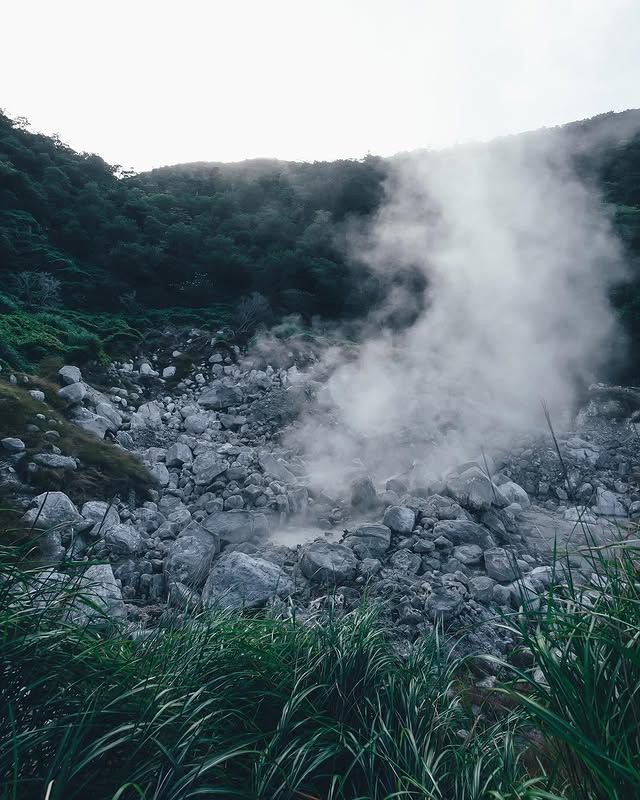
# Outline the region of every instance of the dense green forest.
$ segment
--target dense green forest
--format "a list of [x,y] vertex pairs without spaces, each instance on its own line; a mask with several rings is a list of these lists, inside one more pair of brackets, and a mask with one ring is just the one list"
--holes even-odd
[[[228,319],[228,313],[241,299],[260,293],[260,314],[274,319],[291,313],[334,320],[360,319],[383,299],[389,288],[384,279],[350,258],[344,243],[347,226],[373,213],[381,201],[387,161],[371,155],[361,160],[307,163],[256,160],[234,164],[200,163],[161,168],[137,175],[108,164],[96,154],[77,153],[57,138],[29,132],[26,121],[0,116],[0,360],[33,360],[49,348],[60,350],[89,344],[101,351],[106,330],[117,337],[158,319],[198,322]],[[640,258],[640,134],[621,135],[617,144],[586,149],[576,146],[579,170],[601,186],[634,262]],[[640,281],[617,290],[615,301],[635,339],[640,341]],[[578,144],[595,126],[612,125],[628,130],[638,112],[606,115],[567,127]],[[418,275],[395,276],[392,280],[419,281]]]

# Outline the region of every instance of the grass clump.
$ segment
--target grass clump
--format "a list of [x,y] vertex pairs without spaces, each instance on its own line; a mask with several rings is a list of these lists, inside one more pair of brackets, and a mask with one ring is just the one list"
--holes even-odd
[[0,658],[5,678],[0,685],[0,701],[6,710],[0,730],[0,774],[7,798],[87,798],[188,798],[192,797],[285,798],[458,798],[525,797],[530,780],[517,751],[513,724],[481,730],[453,694],[453,680],[462,665],[445,656],[436,637],[422,643],[407,661],[394,654],[372,609],[363,608],[341,619],[329,616],[322,624],[302,625],[290,620],[203,612],[186,621],[167,621],[147,637],[132,639],[121,626],[95,627],[71,625],[61,611],[77,600],[78,590],[71,575],[43,600],[24,588],[35,578],[5,550],[0,555]]
[[[133,454],[102,440],[67,420],[62,413],[62,404],[57,395],[58,386],[43,378],[29,378],[29,383],[16,385],[0,380],[0,438],[15,437],[22,439],[27,447],[26,453],[16,466],[18,473],[33,485],[48,490],[63,490],[77,503],[91,499],[110,499],[117,495],[126,496],[133,491],[143,499],[155,483],[147,469]],[[77,471],[40,469],[33,473],[26,471],[31,455],[51,449],[53,443],[65,454],[79,459],[82,465]],[[34,400],[29,393],[30,388],[44,391],[46,403]],[[51,439],[44,435],[50,430],[55,430],[60,436]],[[36,414],[44,414],[47,419],[39,420]]]
[[[0,722],[0,776],[6,798],[85,798],[176,800],[197,797],[285,800],[628,800],[640,797],[638,723],[640,613],[637,562],[629,550],[598,565],[604,581],[581,590],[568,572],[562,589],[552,589],[541,609],[526,602],[511,629],[531,655],[530,669],[503,665],[514,678],[483,699],[469,688],[469,663],[452,657],[436,633],[417,643],[408,658],[396,655],[374,609],[364,606],[340,619],[334,613],[301,625],[293,619],[220,612],[199,612],[188,618],[167,615],[156,630],[133,637],[121,623],[71,625],[67,609],[92,600],[82,596],[72,568],[43,599],[34,588],[35,572],[10,549],[0,550],[0,702],[7,712]],[[470,706],[469,697],[484,704],[479,713]]]
[[551,586],[544,608],[538,609],[528,602],[513,632],[531,653],[535,670],[516,670],[517,683],[507,690],[545,735],[567,779],[567,797],[600,800],[623,800],[640,797],[640,565],[640,549],[632,543],[613,547],[613,553],[589,546],[586,555],[594,571],[593,584],[585,587],[576,581],[570,569],[565,571],[561,582]]

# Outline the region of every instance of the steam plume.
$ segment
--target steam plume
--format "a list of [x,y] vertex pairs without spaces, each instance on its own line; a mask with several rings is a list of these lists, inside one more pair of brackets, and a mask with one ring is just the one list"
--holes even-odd
[[[458,148],[443,153],[399,156],[390,163],[385,202],[367,232],[354,238],[357,255],[377,270],[390,271],[417,267],[427,276],[426,311],[402,334],[380,333],[366,340],[355,360],[338,364],[330,378],[327,416],[307,420],[299,434],[320,483],[340,487],[349,469],[360,463],[381,478],[418,463],[423,477],[506,442],[509,437],[542,426],[542,397],[558,421],[572,411],[579,388],[593,379],[609,357],[616,326],[608,300],[608,289],[624,275],[621,252],[602,201],[595,190],[578,178],[561,136],[541,135],[503,140],[489,145]],[[394,296],[393,302],[415,303],[415,298]]]

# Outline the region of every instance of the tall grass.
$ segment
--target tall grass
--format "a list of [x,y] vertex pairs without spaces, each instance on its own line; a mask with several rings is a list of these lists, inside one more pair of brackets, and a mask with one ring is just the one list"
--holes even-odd
[[590,586],[578,581],[571,569],[564,569],[550,588],[544,606],[540,609],[526,602],[518,625],[512,630],[530,651],[535,665],[533,670],[516,670],[517,684],[507,690],[539,727],[555,754],[567,783],[566,796],[583,800],[626,800],[640,797],[640,584],[639,549],[628,542],[603,549],[589,543],[582,551],[595,574]]
[[197,797],[282,798],[470,798],[544,796],[533,787],[527,796],[529,776],[518,754],[517,719],[505,720],[498,729],[479,725],[453,690],[465,666],[445,656],[437,636],[421,643],[407,660],[395,655],[373,609],[365,607],[340,619],[331,614],[320,624],[302,625],[291,620],[221,613],[197,615],[189,619],[168,618],[148,636],[132,637],[124,627],[74,625],[68,610],[91,601],[72,574],[47,589],[36,589],[35,575],[7,549],[0,553],[0,655],[2,663],[0,741],[0,768],[3,798],[143,798],[162,800]]
[[613,554],[593,549],[600,581],[584,589],[569,571],[540,607],[527,602],[510,625],[521,646],[529,648],[532,665],[528,670],[507,665],[497,695],[481,696],[473,689],[469,663],[446,654],[439,631],[417,643],[407,658],[396,654],[374,608],[364,606],[344,616],[332,613],[306,624],[265,614],[249,616],[222,612],[167,616],[145,636],[105,619],[96,625],[97,605],[79,626],[74,610],[93,601],[72,569],[51,586],[37,581],[37,570],[18,556],[15,549],[0,550],[0,778],[3,798],[179,800],[196,797],[293,800],[514,800],[518,799],[623,800],[639,797],[640,591],[635,553],[627,548]]

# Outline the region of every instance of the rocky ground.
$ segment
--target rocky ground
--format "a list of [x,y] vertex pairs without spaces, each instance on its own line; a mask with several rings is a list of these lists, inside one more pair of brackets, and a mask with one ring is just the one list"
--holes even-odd
[[[71,420],[97,437],[139,455],[155,478],[156,487],[145,502],[131,496],[75,504],[65,492],[38,493],[24,477],[45,469],[71,474],[84,466],[57,447],[55,435],[39,454],[28,453],[18,433],[1,439],[0,481],[16,486],[15,502],[24,506],[23,522],[43,532],[38,539],[39,555],[49,566],[40,573],[40,582],[61,580],[60,563],[68,562],[111,616],[126,619],[138,630],[167,612],[180,614],[199,607],[256,608],[267,606],[302,619],[326,606],[350,610],[365,595],[380,604],[399,642],[410,642],[439,621],[463,635],[466,648],[482,652],[501,652],[510,645],[493,623],[504,612],[536,599],[556,576],[550,567],[555,550],[566,556],[586,582],[597,580],[584,548],[633,536],[640,509],[640,456],[635,418],[640,408],[640,393],[624,388],[593,386],[572,430],[521,439],[505,451],[454,467],[436,480],[422,482],[411,472],[379,482],[361,470],[339,494],[329,494],[311,483],[303,454],[282,445],[281,433],[303,414],[313,411],[320,385],[284,358],[278,366],[250,360],[195,331],[175,349],[161,349],[150,357],[113,365],[90,384],[75,365],[60,369],[58,396]],[[31,424],[47,427],[47,397],[36,388],[30,395],[43,406]],[[28,379],[10,375],[16,384]]]

